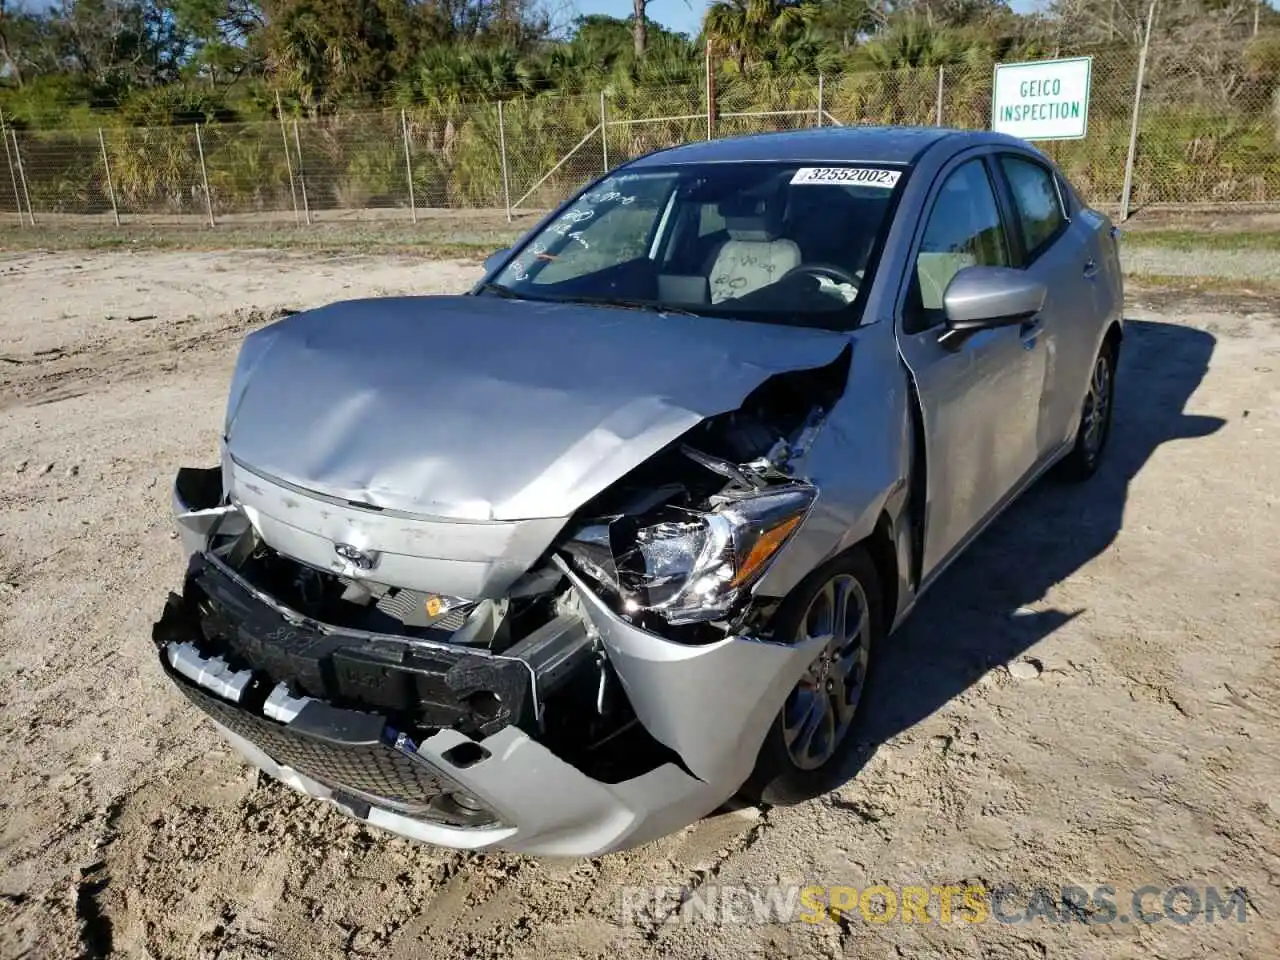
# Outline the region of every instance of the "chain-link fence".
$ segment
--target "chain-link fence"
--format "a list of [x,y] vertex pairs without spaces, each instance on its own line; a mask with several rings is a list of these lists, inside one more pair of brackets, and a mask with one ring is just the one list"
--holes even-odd
[[[336,113],[322,118],[150,128],[109,126],[86,130],[3,130],[4,166],[0,170],[0,220],[141,223],[293,220],[299,223],[352,216],[415,218],[429,211],[467,209],[512,214],[548,209],[595,175],[646,152],[692,140],[824,125],[907,124],[989,129],[992,101],[993,66],[981,64],[798,78],[731,78],[706,86],[444,106]],[[1086,138],[1040,143],[1093,203],[1112,207],[1121,201],[1133,129],[1132,204],[1280,202],[1280,86],[1242,73],[1229,82],[1198,76],[1165,52],[1153,49],[1140,102],[1136,102],[1138,51],[1125,49],[1094,57]]]

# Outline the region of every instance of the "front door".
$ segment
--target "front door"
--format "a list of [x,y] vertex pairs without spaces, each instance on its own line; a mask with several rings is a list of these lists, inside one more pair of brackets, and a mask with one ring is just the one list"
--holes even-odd
[[1010,266],[1012,249],[984,156],[963,160],[943,174],[927,207],[926,223],[918,241],[899,329],[899,347],[915,382],[922,406],[927,484],[921,575],[925,578],[960,547],[1033,467],[1038,455],[1037,431],[1040,398],[1045,372],[1038,317],[1025,324],[977,332],[955,347],[938,342],[944,323],[943,296],[953,276],[967,266]]

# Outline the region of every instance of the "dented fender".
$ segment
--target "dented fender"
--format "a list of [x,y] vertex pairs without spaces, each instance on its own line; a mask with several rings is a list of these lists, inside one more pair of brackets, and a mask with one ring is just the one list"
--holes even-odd
[[792,472],[818,488],[819,495],[811,511],[754,590],[757,597],[785,598],[810,572],[873,535],[882,516],[887,516],[896,539],[907,518],[912,446],[910,385],[897,351],[891,323],[876,323],[857,329],[844,393],[827,416],[803,457],[791,466]]
[[820,638],[792,646],[738,635],[705,645],[679,644],[630,624],[614,613],[568,565],[558,561],[576,590],[640,722],[654,738],[677,753],[691,773],[707,783],[740,786],[750,774],[769,728],[806,668],[819,655],[824,641]]

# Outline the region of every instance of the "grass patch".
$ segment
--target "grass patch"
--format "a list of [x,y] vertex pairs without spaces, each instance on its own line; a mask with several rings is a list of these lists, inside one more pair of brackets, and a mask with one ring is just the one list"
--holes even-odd
[[1185,251],[1212,251],[1245,250],[1280,251],[1280,232],[1265,232],[1227,231],[1159,229],[1149,230],[1122,231],[1121,244],[1128,247],[1157,248]]
[[11,225],[0,227],[0,251],[104,251],[123,250],[216,251],[258,249],[323,253],[406,253],[433,258],[481,259],[516,240],[520,231],[506,226],[444,221],[415,225],[390,222],[318,223],[311,226],[277,225],[222,225],[212,228],[187,225],[173,226],[45,225],[23,228]]
[[1204,276],[1191,276],[1136,273],[1125,275],[1126,293],[1159,292],[1198,293],[1264,297],[1269,298],[1280,297],[1280,281]]

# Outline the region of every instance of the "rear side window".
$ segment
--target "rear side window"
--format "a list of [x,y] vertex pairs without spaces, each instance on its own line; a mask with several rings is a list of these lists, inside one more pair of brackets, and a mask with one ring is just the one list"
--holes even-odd
[[1054,240],[1066,222],[1060,194],[1053,174],[1039,163],[1010,155],[1004,155],[999,160],[1012,191],[1021,227],[1028,261],[1033,259]]

